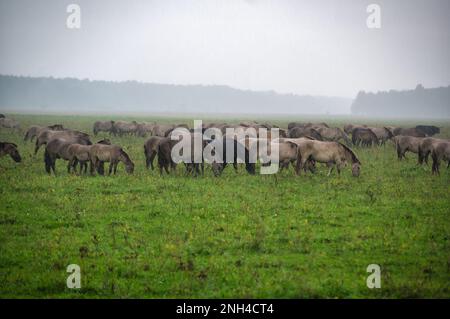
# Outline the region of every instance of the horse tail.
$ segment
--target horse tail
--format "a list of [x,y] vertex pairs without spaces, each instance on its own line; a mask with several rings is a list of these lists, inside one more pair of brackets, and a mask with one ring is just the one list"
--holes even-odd
[[339,144],[344,148],[345,152],[351,156],[352,162],[352,163],[356,163],[361,164],[361,163],[354,152],[347,146],[345,144],[338,142],[337,143]]

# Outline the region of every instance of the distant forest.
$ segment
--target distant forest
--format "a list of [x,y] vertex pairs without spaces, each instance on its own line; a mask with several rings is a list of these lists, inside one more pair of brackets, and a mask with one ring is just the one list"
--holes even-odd
[[0,75],[0,108],[32,112],[61,112],[84,113],[88,112],[105,113],[128,113],[132,112],[147,113],[247,113],[300,114],[326,114],[349,113],[352,100],[348,98],[330,97],[302,96],[291,94],[279,94],[271,91],[267,92],[261,92],[240,90],[225,86],[177,85],[142,83],[134,81],[124,82],[116,82],[81,80],[70,78],[59,79],[42,77],[27,77]]
[[425,89],[420,83],[415,90],[382,92],[374,93],[367,93],[363,91],[359,92],[351,107],[352,114],[365,116],[388,117],[412,117],[439,118],[441,117],[450,118],[450,86],[444,87]]

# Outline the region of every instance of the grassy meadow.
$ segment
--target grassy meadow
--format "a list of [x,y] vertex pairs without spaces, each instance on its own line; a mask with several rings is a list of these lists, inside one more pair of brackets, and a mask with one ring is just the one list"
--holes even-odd
[[[208,166],[203,177],[187,177],[181,164],[176,175],[161,177],[158,171],[146,171],[143,151],[144,137],[111,137],[112,142],[123,146],[136,165],[134,175],[127,175],[121,163],[116,176],[79,176],[66,173],[66,163],[60,160],[57,165],[58,177],[45,174],[42,147],[37,156],[33,155],[34,143],[23,141],[23,134],[1,129],[0,140],[18,143],[23,160],[19,165],[7,157],[0,158],[0,298],[433,298],[450,298],[450,171],[441,165],[441,176],[431,176],[431,165],[419,167],[415,155],[408,152],[406,161],[398,161],[392,144],[368,149],[354,148],[362,163],[361,176],[355,179],[347,167],[339,177],[335,171],[327,178],[327,168],[319,164],[318,173],[296,176],[292,168],[276,175],[249,176],[241,166],[237,175],[229,166],[219,178],[214,177]],[[32,124],[59,124],[91,133],[94,120],[111,118],[106,116],[9,115],[20,121],[23,130]],[[81,268],[81,289],[66,288],[66,266],[77,263]],[[369,289],[366,285],[368,264],[381,265],[381,289]],[[190,119],[139,117],[138,121],[182,122],[193,125]],[[366,124],[395,124],[407,126],[420,123],[374,120]],[[440,136],[450,138],[450,122],[443,122]],[[350,120],[343,118],[335,120],[323,119],[331,125],[341,126]],[[286,128],[288,120],[303,120],[293,118],[270,121]]]

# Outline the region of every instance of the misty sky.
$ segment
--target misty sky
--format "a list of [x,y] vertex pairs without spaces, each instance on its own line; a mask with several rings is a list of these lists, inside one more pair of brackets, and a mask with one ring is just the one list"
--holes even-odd
[[[273,90],[284,93],[354,97],[359,90],[373,91],[395,89],[412,89],[420,82],[426,87],[446,86],[450,84],[450,0],[392,1],[322,0],[318,1],[282,0],[275,1],[255,0],[139,1],[59,0],[47,1],[0,0],[0,74],[86,78],[100,80],[134,80],[157,83],[180,84],[216,84],[254,90]],[[378,3],[381,7],[382,29],[368,29],[366,25],[366,6],[371,3]],[[66,29],[66,8],[71,2],[81,5],[81,30]]]

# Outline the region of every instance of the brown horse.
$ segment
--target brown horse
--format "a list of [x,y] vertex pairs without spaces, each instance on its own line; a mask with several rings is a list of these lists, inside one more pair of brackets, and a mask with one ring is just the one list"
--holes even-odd
[[169,173],[169,167],[173,171],[177,170],[176,169],[176,164],[173,160],[171,155],[172,149],[172,148],[179,142],[168,137],[167,137],[160,139],[158,146],[158,166],[160,171],[160,175],[164,174],[163,173],[164,169],[168,175]]
[[[75,173],[78,162],[80,165],[80,175],[81,175],[84,167],[84,173],[87,174],[87,164],[90,159],[89,155],[92,145],[75,144],[71,144],[68,148],[69,163],[69,167],[71,167]],[[109,139],[104,139],[97,142],[96,144],[112,145]],[[101,167],[99,171],[103,172],[103,167]]]
[[435,146],[436,145],[442,142],[447,142],[450,140],[441,139],[430,137],[426,137],[421,140],[418,147],[418,160],[419,164],[423,164],[424,162],[428,165],[428,157],[430,153],[432,153],[433,150]]
[[394,137],[392,133],[388,128],[384,127],[380,128],[376,127],[369,127],[369,128],[376,136],[380,145],[385,145],[386,141],[391,139]]
[[153,136],[147,140],[144,145],[144,153],[146,160],[146,164],[147,170],[150,166],[153,171],[154,167],[153,162],[158,152],[158,148],[159,144],[164,138],[159,136]]
[[132,174],[134,171],[134,164],[128,155],[120,146],[114,145],[95,144],[90,148],[89,155],[90,160],[91,164],[90,169],[92,176],[94,173],[94,168],[99,174],[103,175],[100,169],[102,163],[106,162],[110,162],[109,171],[109,176],[114,171],[115,175],[117,171],[117,166],[119,162],[123,162],[125,166],[127,174]]
[[301,170],[305,165],[308,160],[314,160],[314,161],[327,164],[329,168],[328,176],[330,175],[334,167],[336,166],[338,174],[340,174],[341,169],[346,166],[348,162],[352,162],[352,175],[356,177],[359,176],[361,163],[353,151],[345,145],[338,142],[327,142],[312,140],[306,140],[298,143],[298,147],[297,172],[299,175]]
[[96,137],[99,132],[108,132],[109,134],[110,135],[114,133],[114,121],[96,121],[93,126],[93,132]]
[[405,153],[409,151],[414,153],[417,154],[419,153],[419,145],[422,140],[422,138],[415,137],[411,136],[406,136],[398,135],[400,136],[395,136],[393,139],[397,151],[398,159],[401,160],[407,157],[405,157]]
[[18,148],[16,144],[8,142],[0,142],[0,157],[2,157],[8,155],[16,162],[21,162],[21,157],[18,151]]

